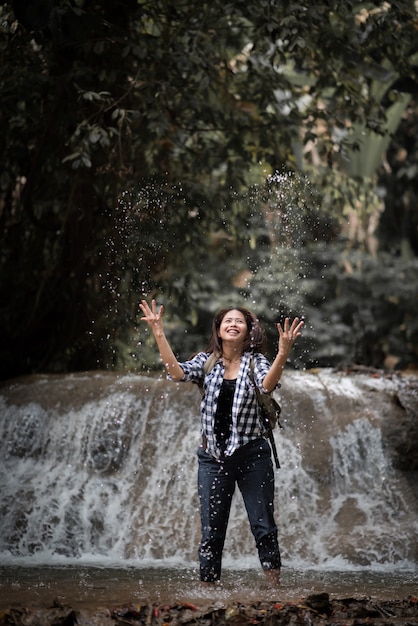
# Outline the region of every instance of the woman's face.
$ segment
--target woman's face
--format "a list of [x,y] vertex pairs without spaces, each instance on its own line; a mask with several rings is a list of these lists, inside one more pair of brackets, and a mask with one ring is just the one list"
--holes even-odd
[[225,314],[221,322],[218,334],[223,344],[226,342],[242,344],[248,335],[248,330],[246,320],[243,314],[237,310],[231,310]]

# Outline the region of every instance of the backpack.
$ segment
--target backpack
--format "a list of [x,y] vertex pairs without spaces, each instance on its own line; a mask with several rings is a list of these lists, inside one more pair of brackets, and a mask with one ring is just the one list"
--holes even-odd
[[268,423],[267,429],[273,430],[278,423],[281,429],[282,427],[279,420],[281,412],[281,407],[271,394],[272,393],[262,393],[257,386],[254,379],[254,363],[251,357],[250,368],[250,378],[254,387],[262,418],[263,424],[266,427]]

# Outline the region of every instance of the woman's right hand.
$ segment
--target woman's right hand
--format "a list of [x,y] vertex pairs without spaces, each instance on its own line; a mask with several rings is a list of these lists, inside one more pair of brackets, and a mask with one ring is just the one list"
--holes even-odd
[[163,333],[163,326],[162,317],[164,309],[163,305],[160,306],[158,312],[156,302],[154,299],[151,302],[151,308],[146,300],[142,300],[138,307],[142,310],[144,315],[141,319],[141,321],[145,321],[151,328],[154,334],[158,334]]

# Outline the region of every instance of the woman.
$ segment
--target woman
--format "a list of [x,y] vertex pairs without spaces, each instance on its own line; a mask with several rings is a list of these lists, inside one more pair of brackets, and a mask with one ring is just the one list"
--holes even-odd
[[201,405],[202,444],[198,451],[198,488],[201,516],[202,534],[199,548],[200,576],[202,583],[212,583],[220,580],[222,555],[233,493],[237,484],[242,494],[252,532],[255,539],[261,565],[269,581],[274,584],[279,584],[281,563],[274,513],[274,476],[270,447],[263,435],[256,396],[250,377],[252,367],[255,384],[266,394],[277,387],[290,351],[304,323],[297,318],[291,323],[287,317],[282,328],[278,323],[279,343],[278,354],[271,365],[264,355],[265,334],[254,314],[242,307],[231,307],[221,310],[214,318],[211,338],[207,350],[184,362],[178,362],[165,336],[162,319],[164,309],[161,305],[158,311],[155,300],[150,305],[143,299],[139,306],[144,314],[142,318],[152,329],[163,362],[171,380],[197,383],[203,390]]

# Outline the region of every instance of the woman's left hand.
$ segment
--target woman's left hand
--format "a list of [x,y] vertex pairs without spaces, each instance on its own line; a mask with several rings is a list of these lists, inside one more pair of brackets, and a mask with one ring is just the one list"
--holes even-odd
[[280,323],[277,324],[277,328],[279,333],[279,352],[288,354],[297,338],[301,336],[301,330],[304,324],[304,320],[300,320],[297,316],[291,323],[288,317],[286,317],[284,323],[283,328]]

